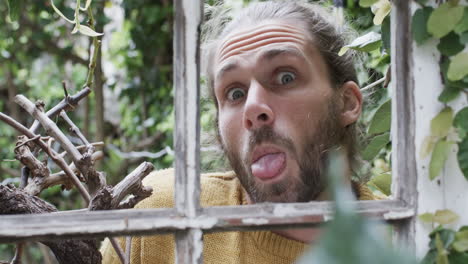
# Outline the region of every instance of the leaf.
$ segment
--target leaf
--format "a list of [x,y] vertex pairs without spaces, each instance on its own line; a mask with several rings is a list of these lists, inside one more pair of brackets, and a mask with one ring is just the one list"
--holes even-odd
[[458,231],[455,235],[455,241],[452,246],[453,246],[453,248],[459,252],[461,252],[468,251],[468,231],[464,230],[466,231]]
[[437,210],[434,215],[434,222],[441,224],[451,224],[459,220],[459,215],[450,210],[446,209],[444,210]]
[[387,17],[383,22],[381,28],[381,37],[383,44],[383,46],[387,52],[388,53],[390,53],[391,49],[391,34],[390,21],[390,17]]
[[427,22],[434,8],[430,7],[423,7],[425,8],[418,9],[414,14],[412,18],[412,29],[413,37],[417,44],[420,45],[422,44],[431,37],[431,36],[427,30]]
[[68,22],[72,24],[75,24],[75,21],[68,19],[54,4],[53,0],[51,0],[51,5],[55,12],[61,17]]
[[449,264],[448,260],[447,253],[443,245],[442,241],[438,233],[437,232],[435,239],[435,243],[437,251],[436,264]]
[[389,0],[381,0],[376,4],[377,6],[377,10],[375,14],[374,19],[373,21],[375,25],[381,25],[386,16],[390,13],[391,9],[391,4]]
[[420,220],[421,221],[427,223],[433,223],[434,214],[430,213],[425,213],[423,214],[422,214],[418,216]]
[[465,33],[461,33],[460,36],[460,42],[464,44],[467,44],[468,42],[468,32],[463,32]]
[[429,166],[429,176],[430,180],[434,180],[440,173],[444,166],[449,154],[450,148],[453,143],[444,140],[440,140],[435,144],[434,148]]
[[468,253],[461,253],[454,251],[456,252],[451,252],[448,256],[448,257],[450,264],[464,264],[468,263]]
[[8,10],[7,21],[11,22],[16,21],[18,20],[20,9],[20,4],[24,2],[25,1],[19,0],[7,0],[7,8]]
[[443,103],[447,103],[455,99],[460,95],[461,91],[461,90],[459,87],[451,85],[449,81],[446,82],[445,88],[440,95],[439,94],[438,100]]
[[461,139],[465,138],[467,133],[468,133],[468,107],[464,107],[464,108],[457,112],[457,113],[454,118],[453,123],[453,124],[459,131],[458,130]]
[[93,30],[89,27],[84,25],[80,25],[78,28],[78,30],[81,34],[92,37],[102,36],[104,34],[102,33],[98,33]]
[[465,137],[462,141],[458,143],[458,149],[457,158],[460,169],[462,172],[466,180],[467,179],[468,181],[468,137]]
[[462,19],[464,11],[464,6],[454,6],[450,3],[444,3],[434,10],[431,14],[428,20],[427,25],[428,32],[432,34],[435,38],[440,38],[446,35],[453,30],[460,20]]
[[360,0],[359,3],[360,6],[363,7],[369,7],[373,5],[374,4],[380,0]]
[[466,52],[462,52],[451,58],[451,61],[449,66],[447,75],[449,80],[454,81],[460,80],[464,78],[468,73],[468,53]]
[[438,137],[436,138],[441,138],[447,136],[448,133],[453,121],[453,111],[450,107],[446,107],[436,116],[431,120],[431,136]]
[[387,131],[387,133],[373,137],[368,145],[367,145],[362,154],[363,159],[368,160],[370,160],[374,158],[380,151],[380,150],[388,144],[390,139],[389,136],[390,135]]
[[376,134],[386,132],[390,130],[391,124],[391,100],[388,100],[379,107],[372,118],[372,119],[369,126],[368,133],[369,134]]
[[431,136],[426,136],[421,146],[420,152],[419,154],[421,159],[424,159],[431,153],[436,141],[437,141],[437,137]]
[[460,22],[458,24],[454,29],[454,32],[458,34],[460,34],[468,30],[468,7],[465,7],[464,13],[462,18]]
[[432,249],[436,249],[436,243],[435,239],[438,234],[445,250],[446,249],[449,248],[453,242],[455,238],[455,231],[454,231],[450,229],[446,229],[444,228],[440,225],[434,230],[430,233],[430,236],[431,240],[428,246]]
[[372,31],[368,33],[355,39],[352,43],[342,47],[338,54],[340,56],[344,55],[345,54],[347,50],[352,49],[360,51],[367,52],[372,51],[379,48],[381,45],[381,35],[375,32]]
[[384,194],[388,196],[392,195],[391,194],[391,190],[392,176],[390,173],[383,173],[372,178],[370,181],[371,184]]
[[465,47],[465,45],[460,43],[460,37],[456,33],[452,32],[440,39],[440,43],[437,45],[437,49],[441,52],[441,54],[448,56],[452,56],[457,54],[462,51]]

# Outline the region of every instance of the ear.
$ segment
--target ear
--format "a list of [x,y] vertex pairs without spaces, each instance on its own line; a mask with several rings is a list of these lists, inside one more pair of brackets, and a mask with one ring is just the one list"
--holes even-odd
[[361,113],[362,107],[362,93],[361,93],[358,85],[353,81],[348,81],[343,85],[341,90],[342,96],[342,104],[341,119],[340,121],[343,127],[345,127],[357,121]]

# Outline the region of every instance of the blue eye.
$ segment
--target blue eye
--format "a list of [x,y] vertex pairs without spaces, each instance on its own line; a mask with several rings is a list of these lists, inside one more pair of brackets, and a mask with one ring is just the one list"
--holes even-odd
[[290,72],[280,72],[277,76],[277,83],[284,85],[288,84],[296,79],[296,75],[294,73]]
[[245,91],[243,89],[239,88],[234,88],[230,90],[229,91],[227,95],[228,100],[233,101],[237,100],[245,96]]

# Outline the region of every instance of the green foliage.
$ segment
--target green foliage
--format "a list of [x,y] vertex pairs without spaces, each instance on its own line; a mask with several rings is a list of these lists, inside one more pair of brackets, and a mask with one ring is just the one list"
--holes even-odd
[[437,48],[441,53],[443,55],[448,56],[452,56],[457,54],[462,51],[465,47],[465,45],[461,43],[460,44],[460,39],[459,35],[453,32],[452,32],[440,39],[440,43],[438,44]]
[[431,36],[427,30],[427,22],[430,16],[433,11],[433,7],[423,7],[425,8],[418,9],[414,14],[412,20],[412,29],[413,37],[417,44],[422,44],[431,37]]
[[468,180],[468,138],[466,135],[465,137],[462,141],[458,143],[458,150],[457,157],[458,163],[462,172],[463,173],[465,178]]
[[359,3],[360,6],[363,7],[369,7],[373,5],[374,4],[380,0],[360,0]]
[[368,130],[368,134],[376,134],[385,132],[390,130],[391,122],[391,100],[388,100],[379,107],[373,117]]
[[434,179],[439,175],[443,168],[448,157],[449,152],[451,147],[453,143],[442,139],[438,141],[435,144],[432,154],[429,167],[429,177],[432,181]]
[[349,49],[353,49],[358,51],[369,52],[377,49],[381,47],[382,43],[381,39],[381,35],[375,32],[372,31],[362,36],[357,38],[350,44],[346,45],[339,50],[339,55],[341,56],[345,54]]
[[8,10],[8,14],[6,20],[9,22],[13,22],[18,20],[19,15],[21,7],[21,6],[23,3],[23,1],[21,0],[6,0],[6,2]]
[[390,173],[383,173],[374,177],[369,181],[369,185],[370,185],[377,189],[384,194],[388,196],[392,195],[391,194],[391,190],[392,176]]
[[461,52],[452,58],[451,62],[449,66],[447,75],[449,80],[451,81],[455,81],[463,79],[468,73],[468,53],[466,52]]
[[448,2],[441,5],[432,12],[428,20],[427,25],[427,31],[437,38],[442,38],[453,30],[457,25],[463,17],[464,7],[460,6]]
[[387,132],[376,136],[372,138],[371,139],[370,143],[366,146],[362,153],[362,155],[363,159],[368,160],[372,160],[390,141],[390,133]]

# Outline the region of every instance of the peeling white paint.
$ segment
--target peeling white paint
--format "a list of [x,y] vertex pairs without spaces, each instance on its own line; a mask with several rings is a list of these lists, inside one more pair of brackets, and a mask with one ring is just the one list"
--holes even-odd
[[246,224],[259,225],[268,224],[269,222],[269,220],[265,218],[244,218],[246,219],[242,219],[242,223]]
[[415,213],[414,209],[409,209],[405,211],[389,212],[384,214],[383,217],[386,220],[393,220],[398,219],[407,218],[411,217],[415,215]]

